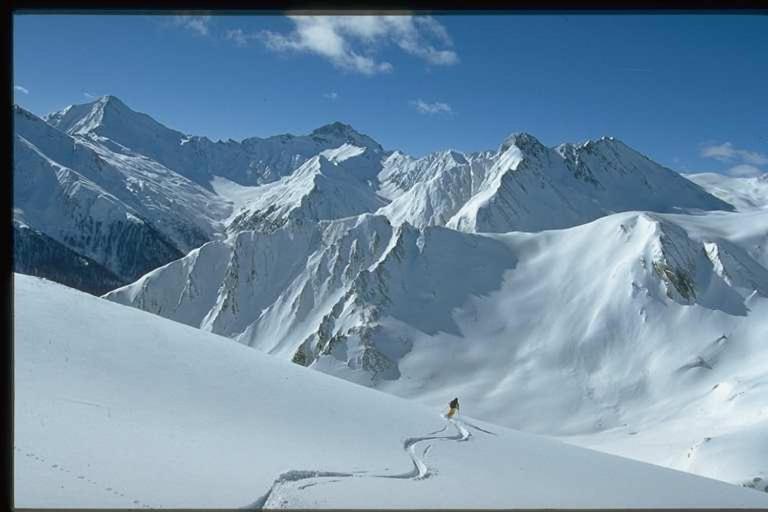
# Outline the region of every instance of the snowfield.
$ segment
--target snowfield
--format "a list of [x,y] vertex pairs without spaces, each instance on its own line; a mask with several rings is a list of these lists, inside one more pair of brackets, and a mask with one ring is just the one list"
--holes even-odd
[[[462,415],[453,422],[443,419],[439,408],[429,408],[297,366],[263,354],[226,339],[40,279],[15,274],[15,427],[14,450],[15,507],[42,507],[178,507],[200,508],[235,507],[429,508],[556,507],[768,507],[768,495],[687,474],[570,446],[561,442],[484,423]],[[472,402],[467,402],[466,412],[472,415]]]

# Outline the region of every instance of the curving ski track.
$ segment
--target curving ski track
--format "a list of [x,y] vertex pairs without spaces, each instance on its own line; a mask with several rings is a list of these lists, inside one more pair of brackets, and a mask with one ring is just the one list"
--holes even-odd
[[[414,468],[406,472],[392,475],[381,474],[367,475],[365,471],[347,472],[339,472],[315,470],[291,470],[281,473],[266,492],[253,503],[243,508],[252,509],[263,509],[280,508],[278,501],[281,487],[304,480],[315,479],[327,479],[307,483],[295,487],[297,491],[323,483],[337,482],[342,478],[366,477],[371,478],[386,478],[420,480],[428,478],[437,472],[425,463],[424,459],[430,451],[432,444],[428,444],[419,456],[416,451],[416,445],[432,440],[446,440],[458,442],[465,442],[470,440],[472,434],[465,426],[490,435],[496,434],[465,421],[461,421],[443,416],[448,422],[443,428],[419,437],[406,438],[403,442],[403,449],[411,459]],[[456,435],[437,435],[447,430],[449,423],[456,429]]]

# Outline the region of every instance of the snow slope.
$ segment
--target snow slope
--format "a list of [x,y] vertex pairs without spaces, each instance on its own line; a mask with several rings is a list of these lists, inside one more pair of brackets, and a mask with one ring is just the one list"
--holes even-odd
[[376,161],[366,149],[344,144],[335,150],[324,152],[310,159],[288,176],[253,190],[251,199],[235,213],[227,228],[228,232],[233,233],[248,230],[271,231],[282,226],[287,222],[300,223],[342,218],[373,211],[386,204],[385,200],[377,195],[375,189],[363,179],[366,175],[372,179],[376,175],[370,172],[359,175],[358,171],[375,166]]
[[379,211],[397,224],[406,222],[419,228],[430,225],[442,225],[468,232],[537,231],[578,225],[618,211],[639,210],[666,212],[689,210],[732,210],[732,206],[710,195],[676,173],[657,164],[613,138],[604,138],[579,145],[566,144],[548,149],[530,134],[520,133],[509,136],[496,152],[465,154],[454,151],[438,152],[416,160],[397,152],[384,159],[379,177],[382,194],[392,199],[392,203]]
[[406,222],[419,228],[431,225],[444,225],[481,189],[488,169],[494,162],[489,158],[470,158],[453,150],[440,153],[434,153],[419,159],[414,159],[398,153],[389,156],[383,163],[383,168],[378,177],[382,184],[380,193],[393,198],[391,203],[379,211],[397,224]]
[[[443,403],[446,392],[473,404],[478,417],[516,428],[555,435],[592,435],[625,425],[661,426],[671,414],[699,401],[716,383],[742,375],[768,383],[768,362],[761,347],[768,324],[768,262],[766,251],[768,215],[763,211],[740,213],[714,212],[697,215],[668,215],[632,212],[611,215],[575,228],[537,233],[473,234],[432,226],[419,231],[407,224],[393,226],[384,216],[368,215],[264,233],[243,232],[225,241],[214,242],[107,295],[111,300],[140,308],[223,335],[300,364],[434,406]],[[737,406],[737,426],[764,429],[768,402],[758,386],[746,390],[752,401]],[[768,467],[741,468],[736,465],[718,472],[734,483],[768,472]],[[706,425],[693,422],[684,429],[688,444],[708,435]],[[721,422],[730,413],[715,400],[701,406]],[[704,355],[723,334],[729,340],[715,360]]]
[[439,416],[439,411],[339,380],[270,357],[217,336],[109,302],[40,279],[15,274],[14,505],[27,508],[148,507],[204,508],[265,507],[339,508],[648,507],[768,507],[768,496],[727,484],[574,447],[559,442],[463,418],[449,422]]
[[753,177],[732,177],[714,173],[699,173],[697,174],[682,174],[688,179],[699,185],[713,195],[733,205],[739,210],[744,210],[768,207],[768,175]]
[[182,255],[214,237],[219,228],[218,223],[229,212],[227,203],[185,178],[142,156],[118,154],[91,141],[72,137],[58,130],[21,108],[14,106],[14,207],[28,225],[82,256],[93,260],[121,278],[122,282],[130,281],[146,272]]
[[547,148],[531,135],[523,133],[510,136],[501,146],[480,190],[446,223],[450,227],[469,231],[486,232],[531,231],[575,226],[618,211],[639,210],[670,212],[684,209],[731,210],[731,206],[711,196],[676,173],[657,164],[613,138],[605,138],[578,145],[565,144],[555,149]]
[[95,261],[120,278],[122,282],[127,282],[160,265],[183,255],[157,230],[138,216],[137,212],[100,186],[81,174],[49,159],[25,139],[17,136],[14,145],[14,163],[17,170],[14,181],[14,211],[23,216],[25,223],[79,254]]

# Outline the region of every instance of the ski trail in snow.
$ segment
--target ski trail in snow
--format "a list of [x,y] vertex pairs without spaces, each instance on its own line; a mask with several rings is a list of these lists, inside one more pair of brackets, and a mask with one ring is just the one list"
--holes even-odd
[[[428,433],[423,436],[406,438],[403,442],[403,448],[411,460],[413,466],[411,470],[403,473],[391,475],[379,474],[366,475],[367,471],[342,472],[311,470],[290,470],[280,474],[267,491],[253,503],[243,508],[254,509],[278,508],[287,501],[277,502],[281,497],[281,491],[283,487],[303,480],[318,479],[322,480],[305,483],[296,487],[297,492],[323,483],[337,482],[342,478],[380,478],[422,480],[428,478],[436,472],[428,466],[424,460],[432,448],[432,444],[427,444],[421,455],[417,455],[416,446],[421,443],[434,440],[462,442],[469,441],[472,435],[465,425],[484,433],[492,435],[496,434],[464,421],[452,418],[443,417],[447,421],[444,427],[433,432]],[[449,425],[453,426],[456,431],[456,435],[437,435],[447,430]]]
[[493,432],[484,429],[465,420],[461,420],[462,423],[467,426],[474,429],[487,434],[497,436],[497,434]]
[[[284,484],[313,478],[332,477],[354,477],[359,473],[351,473],[308,470],[290,470],[281,474],[273,483],[266,493],[247,508],[263,509],[269,500],[278,489]],[[300,489],[305,488],[310,486],[310,484],[306,484],[298,488]]]

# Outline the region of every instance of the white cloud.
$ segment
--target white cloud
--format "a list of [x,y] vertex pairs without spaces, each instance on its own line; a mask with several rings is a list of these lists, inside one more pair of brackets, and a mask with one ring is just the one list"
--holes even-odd
[[88,99],[94,99],[98,97],[98,96],[95,95],[86,91],[84,91],[83,94],[84,97]]
[[747,164],[739,164],[725,171],[726,174],[735,177],[752,177],[761,175],[764,173],[759,168],[753,165]]
[[761,165],[768,164],[768,155],[757,152],[735,148],[731,142],[726,142],[722,144],[713,144],[705,145],[701,151],[702,156],[728,162],[739,161],[743,163],[755,165]]
[[243,47],[248,46],[251,40],[258,39],[261,37],[256,34],[245,33],[242,29],[235,29],[227,30],[225,34],[225,39],[234,41],[237,46]]
[[173,20],[174,24],[196,32],[204,36],[208,35],[209,31],[209,24],[212,16],[201,16],[180,15],[174,16]]
[[22,86],[18,85],[14,85],[14,90],[17,91],[18,91],[26,95],[30,94],[29,93],[29,90]]
[[329,99],[333,101],[337,100],[339,96],[338,93],[334,92],[327,92],[329,93],[324,93],[323,96],[324,98]]
[[409,102],[421,113],[424,114],[431,114],[429,115],[444,113],[449,114],[453,113],[451,106],[445,103],[441,102],[436,102],[430,103],[426,102],[420,99]]
[[452,43],[445,27],[431,17],[397,16],[369,16],[288,16],[294,24],[294,29],[286,34],[263,30],[258,35],[269,49],[280,52],[290,51],[312,53],[327,59],[338,68],[369,75],[391,71],[394,67],[389,62],[377,60],[375,51],[388,44],[395,44],[403,51],[434,65],[451,65],[458,62],[458,55],[449,48]]

